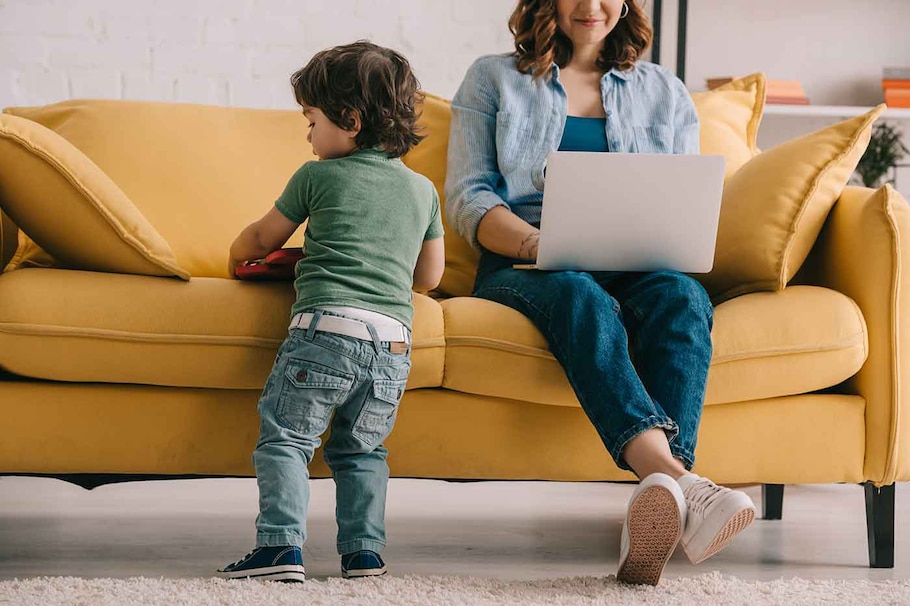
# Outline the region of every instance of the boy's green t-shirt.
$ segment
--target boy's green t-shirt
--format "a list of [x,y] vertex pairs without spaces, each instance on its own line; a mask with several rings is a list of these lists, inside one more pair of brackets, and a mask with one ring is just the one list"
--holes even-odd
[[308,219],[303,248],[305,256],[296,266],[295,286],[297,297],[291,314],[313,307],[331,305],[356,307],[381,313],[397,319],[410,328],[412,319],[412,293],[413,271],[424,240],[439,239],[443,234],[438,194],[430,180],[406,167],[401,160],[374,149],[358,150],[345,158],[307,162],[292,177],[275,205],[282,214],[295,223],[302,223]]

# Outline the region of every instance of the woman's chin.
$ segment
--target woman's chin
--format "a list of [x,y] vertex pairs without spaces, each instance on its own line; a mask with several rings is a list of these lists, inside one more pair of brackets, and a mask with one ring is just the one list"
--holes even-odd
[[574,46],[585,46],[597,44],[602,44],[608,33],[600,29],[595,31],[587,30],[573,32],[573,34],[570,38]]

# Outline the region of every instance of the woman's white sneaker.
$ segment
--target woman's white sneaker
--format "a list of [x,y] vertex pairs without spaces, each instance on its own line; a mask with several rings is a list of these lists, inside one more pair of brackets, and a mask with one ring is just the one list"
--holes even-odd
[[681,541],[683,548],[691,562],[697,564],[721,551],[731,542],[733,538],[752,523],[755,517],[755,505],[746,493],[717,485],[708,479],[689,473],[679,478],[687,509],[687,521]]
[[678,482],[668,475],[655,472],[643,479],[631,497],[623,527],[621,541],[621,551],[617,579],[623,583],[657,585],[665,565],[679,541],[686,523],[686,508],[683,493]]

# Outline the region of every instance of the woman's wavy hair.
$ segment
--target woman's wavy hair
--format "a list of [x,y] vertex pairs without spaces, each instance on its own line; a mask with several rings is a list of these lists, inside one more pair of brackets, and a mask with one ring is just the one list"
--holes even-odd
[[[509,20],[509,28],[514,36],[518,70],[522,72],[531,72],[535,78],[548,77],[553,63],[561,67],[565,66],[572,57],[573,48],[571,41],[557,26],[557,0],[520,0]],[[596,65],[605,72],[614,68],[624,71],[632,68],[638,59],[651,44],[653,32],[649,18],[636,0],[625,0],[629,8],[627,16],[621,19],[606,38]]]
[[391,157],[401,157],[425,137],[418,134],[417,121],[419,117],[416,107],[423,99],[419,84],[407,60],[400,54],[390,49],[361,40],[354,43],[330,48],[317,53],[308,64],[290,77],[297,104],[320,109],[332,123],[345,130],[354,129],[356,117],[360,119],[361,129],[354,141],[358,149],[377,147]]

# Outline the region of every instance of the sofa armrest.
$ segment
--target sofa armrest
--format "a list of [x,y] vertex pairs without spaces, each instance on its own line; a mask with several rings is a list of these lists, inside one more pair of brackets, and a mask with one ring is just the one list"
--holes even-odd
[[876,191],[858,187],[847,187],[834,207],[815,247],[809,273],[811,282],[834,289],[852,298],[861,308],[868,330],[868,358],[860,371],[846,383],[846,388],[866,399],[866,453],[864,467],[865,476],[880,486],[910,479],[910,358],[904,361],[902,354],[910,349],[910,209],[899,193],[889,185]]
[[18,228],[4,212],[0,209],[0,274],[4,270],[16,252],[18,245]]

